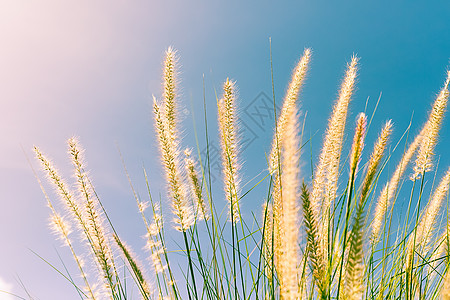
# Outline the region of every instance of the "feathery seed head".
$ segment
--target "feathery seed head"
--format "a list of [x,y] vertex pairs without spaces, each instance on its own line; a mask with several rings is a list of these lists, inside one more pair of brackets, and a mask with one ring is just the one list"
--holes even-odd
[[298,299],[298,282],[299,250],[298,234],[299,230],[298,209],[297,201],[299,194],[299,176],[300,172],[299,167],[300,152],[298,151],[300,145],[297,109],[294,105],[286,116],[285,133],[281,142],[282,158],[282,172],[281,176],[282,188],[282,194],[281,199],[282,203],[281,220],[282,227],[280,231],[282,240],[281,251],[281,255],[279,264],[280,280],[280,295],[282,299]]
[[309,63],[311,58],[311,49],[307,48],[304,52],[302,57],[294,70],[292,76],[282,107],[280,115],[278,118],[272,143],[272,147],[271,152],[269,157],[270,163],[269,161],[270,172],[274,172],[277,168],[278,162],[277,156],[279,155],[279,143],[281,143],[287,116],[292,108],[296,106],[296,104],[302,86],[305,80],[308,68]]
[[360,113],[357,119],[355,132],[352,147],[350,161],[350,170],[353,175],[357,172],[357,167],[359,163],[364,145],[365,133],[366,135],[367,118],[364,113]]
[[158,238],[160,233],[162,229],[162,217],[160,213],[159,205],[153,203],[153,221],[147,228],[148,231],[145,237],[146,239],[146,244],[144,248],[151,253],[149,258],[154,268],[157,273],[161,273],[166,267],[163,262],[160,255],[164,254],[164,250],[163,246],[161,242]]
[[135,254],[128,245],[127,245],[122,241],[120,239],[115,233],[113,237],[117,245],[128,262],[131,269],[135,277],[139,284],[138,285],[140,292],[146,295],[143,299],[150,297],[150,291],[149,286],[145,278],[143,273],[143,269],[140,263],[136,258]]
[[51,216],[50,221],[50,225],[53,232],[58,236],[60,240],[64,241],[64,242],[67,246],[69,242],[69,236],[71,232],[71,228],[69,223],[61,216],[59,214],[53,213]]
[[[314,199],[313,203],[325,196],[326,199],[334,198],[339,167],[339,163],[345,126],[347,115],[348,107],[354,88],[357,72],[357,66],[358,58],[353,56],[350,63],[348,64],[346,74],[340,88],[339,96],[333,110],[331,118],[329,120],[324,142],[319,159],[314,180],[312,198]],[[328,191],[328,196],[324,193]]]
[[363,262],[364,256],[363,252],[364,220],[364,205],[366,200],[373,180],[378,169],[379,164],[384,154],[388,138],[390,136],[392,129],[392,125],[389,120],[384,127],[374,147],[374,149],[370,157],[365,178],[364,179],[359,200],[357,204],[350,236],[348,258],[347,265],[345,271],[345,283],[344,294],[346,295],[346,299],[361,299],[364,291],[363,278],[364,267]]
[[[108,290],[112,290],[115,284],[115,280],[112,275],[113,263],[113,259],[108,242],[103,233],[104,231],[99,223],[99,214],[94,210],[90,212],[88,208],[93,204],[92,199],[88,197],[89,193],[85,192],[86,200],[86,210],[81,209],[74,196],[66,187],[66,185],[50,162],[40,151],[37,147],[33,147],[37,157],[41,162],[42,166],[46,172],[49,179],[57,190],[64,205],[85,236],[89,243],[93,254],[100,269],[103,273],[104,282]],[[80,151],[77,150],[75,140],[70,140],[70,146],[74,148],[69,151],[73,156],[72,158],[76,169],[76,175],[81,192],[87,186],[86,182],[88,181],[85,176],[81,162]],[[64,225],[58,217],[55,221],[59,223],[57,225],[62,231]],[[68,237],[65,242],[69,242]]]
[[378,198],[376,206],[372,223],[372,231],[370,239],[372,244],[378,241],[382,227],[384,223],[384,218],[388,209],[390,205],[390,201],[394,195],[396,191],[402,177],[408,165],[421,142],[423,137],[424,128],[421,133],[418,134],[408,148],[402,157],[396,168],[394,173],[389,182],[385,184]]
[[165,251],[160,240],[154,239],[147,235],[148,238],[146,244],[144,248],[151,253],[149,259],[151,263],[154,268],[156,273],[162,273],[167,267],[167,266],[163,264],[163,259],[162,261],[161,256]]
[[[175,127],[171,128],[175,123],[171,125],[167,113],[163,114],[160,107],[157,102],[155,97],[153,95],[153,104],[155,123],[155,127],[159,143],[159,148],[163,165],[165,170],[166,180],[169,187],[170,196],[172,203],[173,211],[176,217],[173,221],[177,224],[176,229],[181,231],[185,231],[193,224],[194,218],[193,212],[188,200],[186,198],[186,191],[181,171],[177,137],[175,133]],[[166,108],[168,107],[166,102]]]
[[341,85],[341,88],[339,94],[339,98],[333,109],[333,114],[330,120],[325,143],[329,143],[331,148],[328,155],[330,155],[328,164],[327,185],[326,189],[328,194],[326,198],[330,201],[334,198],[336,192],[339,167],[339,163],[347,114],[349,104],[354,88],[356,77],[358,57],[353,56],[346,72],[346,75]]
[[60,196],[65,197],[65,188],[66,184],[64,183],[57,170],[53,165],[51,161],[43,154],[37,146],[34,146],[34,150],[36,157],[41,163],[41,165],[46,174],[46,175],[50,182],[54,183],[55,188],[61,193],[64,193]]
[[385,124],[375,145],[369,161],[369,166],[377,166],[379,163],[384,154],[388,140],[392,132],[393,124],[391,120],[388,120]]
[[88,239],[92,241],[94,249],[98,249],[98,255],[108,257],[112,257],[112,255],[103,223],[102,215],[93,196],[93,187],[87,173],[84,161],[84,150],[81,146],[76,138],[73,137],[68,140],[69,152],[75,172],[75,177],[77,181],[77,185],[79,192],[79,196],[80,200],[83,199],[83,213],[89,235]]
[[383,156],[386,149],[387,143],[390,136],[392,132],[393,123],[389,120],[388,120],[382,130],[378,138],[371,155],[369,161],[369,169],[368,173],[372,173],[376,172],[376,169]]
[[239,221],[239,199],[238,195],[240,184],[239,171],[240,167],[238,161],[238,147],[237,120],[235,114],[236,106],[235,102],[236,96],[235,87],[235,83],[227,78],[227,79],[223,87],[224,92],[221,100],[219,100],[218,107],[218,113],[219,129],[221,138],[222,158],[222,162],[224,177],[224,184],[225,192],[230,208],[230,219],[235,223]]
[[371,184],[375,176],[382,158],[385,152],[388,140],[392,132],[392,124],[391,120],[387,121],[380,134],[375,144],[371,155],[369,161],[367,168],[367,172],[362,187],[360,200],[361,202],[365,201],[370,189]]
[[95,204],[92,198],[92,187],[86,169],[86,165],[84,157],[84,150],[81,146],[77,138],[73,137],[67,141],[69,147],[68,152],[70,156],[73,166],[75,170],[74,176],[77,182],[78,191],[82,198],[86,200],[87,209],[89,212],[89,208],[94,209]]
[[93,287],[89,283],[87,279],[87,275],[83,269],[84,265],[84,261],[81,257],[77,255],[73,248],[72,243],[69,237],[71,230],[70,224],[60,215],[56,212],[52,205],[51,207],[52,211],[50,222],[52,231],[57,234],[58,237],[64,242],[65,246],[68,246],[72,253],[74,259],[79,269],[81,277],[83,278],[85,284],[83,288],[86,295],[88,295],[88,299],[96,299],[95,293]]
[[149,237],[156,237],[162,229],[162,222],[163,222],[161,213],[160,212],[160,208],[158,204],[152,204],[153,208],[153,222],[149,225],[148,230]]
[[34,146],[34,150],[36,157],[41,163],[41,165],[48,179],[53,185],[59,197],[65,208],[73,217],[75,222],[79,225],[81,229],[87,230],[86,222],[83,216],[83,212],[80,208],[74,197],[72,192],[68,189],[66,184],[56,169],[48,158],[40,151],[38,147]]
[[196,165],[194,160],[191,156],[191,149],[187,148],[184,152],[185,156],[185,165],[190,185],[191,194],[194,198],[197,212],[197,216],[199,220],[205,219],[209,219],[209,216],[207,212],[206,204],[203,197],[202,189],[201,185],[196,169]]
[[414,172],[411,178],[413,180],[418,179],[423,174],[431,170],[432,168],[432,160],[434,153],[434,148],[437,142],[438,135],[447,105],[449,94],[448,87],[450,79],[450,72],[448,72],[444,86],[438,95],[434,103],[427,122],[424,127],[423,134],[423,138],[419,148],[414,169]]
[[169,47],[166,52],[166,57],[164,62],[163,79],[163,98],[164,112],[166,116],[168,125],[168,129],[170,133],[169,137],[176,134],[176,124],[177,96],[176,83],[177,85],[176,72],[176,67],[178,59],[175,50],[171,47]]
[[319,160],[314,173],[313,188],[311,195],[311,202],[312,210],[318,220],[320,219],[319,226],[319,234],[321,253],[328,258],[328,233],[329,213],[332,202],[336,196],[340,159],[348,108],[354,88],[357,72],[357,66],[358,58],[354,55],[347,66],[347,70],[340,89],[338,98],[333,108],[333,112],[329,121],[320,155]]
[[269,155],[269,170],[273,175],[273,180],[274,182],[272,194],[273,202],[273,220],[275,252],[276,261],[280,261],[282,222],[283,209],[282,196],[281,178],[279,170],[281,169],[281,152],[282,144],[285,139],[285,130],[288,117],[292,118],[293,111],[296,112],[298,99],[301,88],[305,80],[311,55],[311,49],[307,48],[304,52],[302,57],[293,71],[292,77],[284,99],[280,114],[277,121],[271,147],[271,151]]
[[81,158],[84,152],[84,148],[83,150],[79,145],[79,143],[78,138],[74,137],[70,137],[67,142],[69,146],[69,154],[72,156],[74,156],[74,159],[81,160]]

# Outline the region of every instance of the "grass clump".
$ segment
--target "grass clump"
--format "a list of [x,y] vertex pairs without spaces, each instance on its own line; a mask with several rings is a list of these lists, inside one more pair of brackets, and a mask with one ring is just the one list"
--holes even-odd
[[[146,231],[146,246],[151,264],[143,267],[136,255],[117,234],[93,187],[83,160],[83,151],[76,138],[69,139],[68,145],[78,191],[72,191],[40,149],[34,148],[38,160],[61,200],[61,205],[55,205],[43,190],[50,208],[53,227],[73,255],[84,286],[68,277],[82,299],[131,299],[134,291],[143,299],[440,299],[449,299],[450,292],[448,214],[443,208],[450,184],[450,168],[428,200],[425,191],[425,179],[433,167],[433,154],[448,101],[450,71],[430,111],[428,119],[420,132],[406,148],[389,181],[378,191],[380,176],[391,157],[385,154],[394,125],[390,120],[385,123],[367,161],[363,161],[368,125],[366,113],[358,114],[349,156],[343,155],[348,109],[354,91],[359,59],[353,55],[349,63],[325,133],[322,148],[311,177],[302,175],[299,166],[303,150],[302,131],[299,120],[299,96],[306,77],[312,53],[308,48],[295,68],[276,123],[264,178],[259,184],[267,183],[267,196],[263,204],[262,218],[245,219],[241,213],[241,202],[253,187],[246,189],[242,182],[242,158],[239,149],[238,118],[236,100],[236,82],[226,79],[222,96],[217,102],[224,192],[228,213],[222,214],[221,209],[225,204],[212,197],[208,154],[205,162],[196,159],[189,148],[182,153],[179,135],[177,80],[177,53],[170,47],[166,53],[163,71],[163,94],[159,101],[154,96],[153,113],[161,161],[167,185],[166,201],[157,202],[152,199],[147,174],[144,169],[149,199],[145,202],[138,196],[130,182]],[[395,204],[403,184],[410,195],[405,221],[394,219]],[[171,223],[178,232],[175,238],[181,242],[179,249],[169,249],[165,236]],[[78,233],[85,248],[74,247],[71,227]],[[169,213],[161,214],[168,202],[171,206],[173,221],[165,221]],[[173,256],[175,250],[181,251],[186,259],[186,264]],[[410,184],[404,180],[415,158]],[[181,271],[174,265],[181,265],[182,278],[175,277]],[[126,281],[132,277],[134,290]],[[206,134],[206,142],[209,148],[209,138]],[[439,224],[439,216],[445,220]]]

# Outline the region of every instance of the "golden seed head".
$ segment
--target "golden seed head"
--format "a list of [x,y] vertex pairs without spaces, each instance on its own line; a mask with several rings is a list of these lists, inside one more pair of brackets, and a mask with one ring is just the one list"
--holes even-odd
[[299,193],[299,176],[300,172],[299,167],[300,152],[298,150],[300,146],[297,108],[294,105],[286,116],[285,132],[281,143],[282,165],[281,184],[282,188],[281,205],[281,222],[282,226],[280,230],[282,240],[280,252],[281,253],[279,265],[279,269],[281,280],[280,294],[282,299],[298,299],[298,269],[300,256],[298,239],[299,227],[298,212],[299,208],[297,204]]
[[224,185],[226,197],[230,208],[230,218],[234,223],[238,222],[240,217],[239,202],[239,198],[238,194],[240,186],[238,155],[238,146],[237,123],[235,114],[236,106],[235,102],[236,98],[235,83],[227,78],[227,79],[223,87],[223,95],[221,100],[219,100],[218,107],[219,130],[221,138],[222,158],[222,162],[224,177]]
[[319,161],[315,169],[313,184],[313,189],[311,195],[311,206],[317,220],[321,220],[319,224],[319,236],[321,251],[324,257],[328,257],[328,243],[327,239],[329,212],[331,204],[335,197],[337,189],[337,185],[341,152],[346,121],[348,108],[354,88],[356,79],[358,58],[354,55],[348,65],[346,73],[341,85],[339,96],[333,108],[331,118],[329,119],[322,149],[319,157]]
[[364,113],[360,113],[357,119],[355,132],[352,147],[350,161],[350,169],[353,174],[357,172],[357,168],[361,157],[362,151],[364,147],[364,142],[366,131],[367,122],[367,118]]
[[190,186],[191,194],[195,200],[196,209],[197,213],[198,220],[209,219],[209,215],[208,215],[205,201],[203,196],[202,189],[198,174],[196,170],[196,164],[194,160],[191,156],[191,149],[187,148],[184,152],[185,156],[185,166]]
[[155,127],[159,143],[159,148],[161,155],[162,164],[164,167],[166,179],[169,189],[169,195],[171,200],[173,211],[176,217],[174,221],[176,225],[176,230],[185,231],[193,224],[194,218],[191,205],[190,204],[186,197],[186,191],[180,166],[180,162],[178,146],[178,142],[176,136],[172,136],[172,132],[168,130],[168,119],[162,115],[160,107],[157,102],[155,97],[153,97],[154,102],[153,106],[154,110]]
[[449,94],[448,88],[450,77],[450,72],[448,72],[444,86],[438,95],[429,114],[428,120],[424,127],[423,138],[419,148],[414,169],[414,172],[411,178],[413,180],[420,178],[424,173],[430,171],[433,165],[432,161],[434,153],[434,148],[437,142],[439,132],[447,105]]
[[421,133],[416,136],[414,140],[410,145],[402,157],[396,168],[394,173],[391,178],[389,182],[385,184],[378,198],[376,206],[372,223],[371,243],[378,241],[382,227],[384,223],[384,220],[387,210],[390,206],[390,201],[394,196],[396,192],[401,179],[405,171],[413,156],[420,144],[422,140],[423,134]]
[[371,184],[375,176],[382,158],[385,152],[388,140],[392,132],[392,121],[387,121],[380,134],[375,144],[368,163],[366,175],[363,184],[361,192],[361,198],[360,196],[361,202],[365,200],[369,192]]
[[297,108],[297,103],[300,91],[305,80],[311,56],[311,49],[305,49],[302,57],[295,68],[285,97],[283,103],[280,114],[277,121],[272,143],[271,151],[269,155],[269,170],[273,175],[274,184],[272,193],[273,203],[273,218],[274,244],[276,261],[280,261],[281,246],[282,242],[280,237],[282,230],[282,198],[281,177],[278,171],[281,166],[281,145],[284,138],[287,120]]
[[278,160],[277,158],[279,154],[279,143],[281,142],[283,134],[287,116],[292,108],[296,106],[299,94],[305,80],[308,69],[308,67],[311,57],[311,49],[307,48],[304,52],[302,57],[294,70],[292,76],[282,107],[281,112],[278,118],[274,135],[272,143],[272,147],[269,158],[269,163],[270,171],[273,172],[278,168]]
[[391,120],[388,120],[385,124],[376,142],[373,150],[369,160],[369,173],[373,173],[372,169],[376,169],[385,152],[388,140],[392,132],[392,130],[393,124]]
[[164,63],[163,78],[163,101],[161,107],[157,102],[153,95],[153,106],[155,121],[156,132],[158,137],[162,163],[165,168],[165,172],[167,183],[169,187],[173,210],[176,217],[173,221],[177,224],[176,229],[181,231],[185,231],[193,224],[194,218],[191,205],[186,197],[186,190],[179,152],[179,145],[177,125],[177,102],[176,79],[176,66],[177,60],[176,51],[170,46],[166,52],[166,58]]
[[59,239],[61,240],[67,245],[70,240],[69,241],[69,236],[71,232],[71,228],[69,223],[61,216],[59,214],[53,213],[51,216],[50,221],[50,225],[53,232],[58,235]]
[[165,117],[167,120],[167,126],[170,133],[168,138],[175,137],[177,132],[176,128],[177,100],[177,91],[176,87],[177,83],[176,75],[176,67],[178,59],[175,50],[171,47],[169,47],[166,52],[166,57],[164,62],[163,77],[163,104]]

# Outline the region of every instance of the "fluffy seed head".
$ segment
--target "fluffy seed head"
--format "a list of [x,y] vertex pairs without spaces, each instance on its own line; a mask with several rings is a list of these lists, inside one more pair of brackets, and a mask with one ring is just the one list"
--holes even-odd
[[143,269],[136,257],[136,255],[131,249],[131,248],[122,241],[120,239],[115,233],[113,237],[122,253],[128,262],[132,271],[133,271],[135,277],[139,284],[138,285],[141,293],[145,295],[144,299],[149,297],[151,293],[150,292],[149,285],[146,280],[144,276]]
[[299,94],[302,86],[305,80],[308,68],[309,62],[311,58],[311,49],[307,48],[304,52],[302,57],[294,70],[282,107],[280,115],[277,121],[276,128],[272,143],[272,148],[270,153],[269,160],[270,171],[273,172],[278,168],[279,144],[281,142],[283,134],[287,116],[290,112],[290,110],[296,106]]
[[346,72],[346,75],[340,89],[338,101],[334,107],[332,116],[329,122],[329,126],[327,132],[327,136],[325,140],[325,144],[329,144],[326,148],[330,149],[327,174],[326,195],[325,200],[326,198],[325,208],[328,208],[331,200],[335,197],[337,186],[337,181],[339,170],[339,164],[344,133],[348,107],[354,88],[356,77],[358,57],[353,56]]
[[386,149],[387,143],[392,132],[392,129],[393,125],[390,119],[385,124],[376,142],[373,150],[369,160],[369,169],[368,173],[373,173],[376,168],[381,160],[383,156]]
[[165,169],[166,180],[169,188],[173,210],[176,217],[174,221],[177,225],[176,230],[185,231],[192,225],[194,218],[191,205],[186,198],[186,189],[181,164],[177,124],[177,104],[176,77],[176,68],[177,58],[175,50],[169,47],[166,54],[163,71],[163,96],[161,107],[157,102],[155,97],[153,97],[154,102],[153,106],[156,131],[158,137],[162,163]]
[[287,115],[286,120],[284,137],[281,142],[282,148],[282,172],[281,176],[282,186],[282,200],[281,231],[282,242],[281,245],[281,255],[279,265],[279,269],[281,282],[280,291],[280,295],[282,299],[298,299],[299,295],[298,284],[299,251],[298,242],[299,225],[298,215],[299,177],[300,172],[299,167],[299,151],[300,145],[297,109],[294,106]]
[[185,156],[185,165],[190,185],[191,193],[194,198],[197,212],[197,216],[199,220],[206,219],[210,219],[207,211],[206,204],[204,200],[201,186],[198,175],[196,169],[196,165],[194,160],[191,156],[191,150],[187,148],[184,152]]
[[78,225],[80,229],[84,231],[85,233],[88,232],[87,225],[84,217],[83,212],[79,205],[75,200],[73,193],[67,188],[67,185],[59,174],[57,170],[53,165],[49,159],[35,146],[34,150],[36,157],[40,162],[42,167],[45,172],[48,179],[53,185],[61,200],[67,212],[73,217],[73,221]]
[[[33,147],[37,158],[39,160],[49,179],[53,184],[55,188],[58,192],[63,203],[73,219],[74,222],[78,225],[80,230],[84,233],[84,237],[88,240],[90,247],[98,265],[103,274],[105,288],[106,286],[108,291],[114,291],[115,281],[112,274],[113,264],[113,258],[107,240],[104,235],[101,227],[97,227],[97,232],[93,226],[95,217],[85,212],[77,202],[71,192],[67,189],[66,185],[56,170],[51,163],[40,151],[37,147]],[[87,180],[83,171],[83,175],[78,174],[83,170],[81,163],[81,157],[77,156],[77,159],[73,158],[74,165],[76,165],[76,171],[75,173],[77,178],[83,178],[83,180]],[[75,140],[71,138],[69,146],[76,146]],[[73,154],[79,155],[82,151],[69,151]],[[61,222],[61,219],[54,220],[59,223],[57,226],[64,226]],[[78,182],[80,186],[84,182]],[[69,243],[68,238],[65,242]]]
[[159,148],[161,155],[162,163],[165,168],[166,181],[167,181],[174,214],[176,215],[174,222],[177,224],[176,229],[181,231],[185,231],[192,225],[194,218],[191,207],[185,196],[185,189],[180,171],[180,165],[177,146],[175,137],[169,138],[170,132],[168,129],[168,120],[162,116],[160,108],[154,97],[154,112],[156,132],[159,140]]
[[167,129],[169,132],[168,137],[175,139],[177,134],[176,125],[177,101],[177,91],[176,86],[177,82],[176,75],[176,67],[178,59],[176,54],[176,50],[171,47],[169,47],[166,52],[166,55],[164,63],[163,76],[163,104],[165,116],[167,120]]
[[437,142],[438,135],[442,122],[448,101],[449,94],[448,87],[450,79],[450,72],[448,72],[444,86],[441,90],[434,103],[427,122],[424,129],[425,129],[423,138],[419,148],[413,175],[412,176],[412,180],[419,178],[423,174],[431,170],[432,168],[432,160],[434,152],[434,148]]
[[357,119],[355,132],[352,147],[350,161],[350,170],[352,174],[356,173],[358,164],[360,160],[363,148],[364,148],[364,142],[366,131],[367,122],[367,118],[364,113],[360,113]]
[[329,199],[334,193],[339,165],[340,155],[347,114],[348,107],[353,91],[356,78],[358,57],[353,56],[347,69],[346,74],[341,86],[338,99],[333,109],[332,115],[329,121],[323,145],[314,177],[312,197],[312,203],[316,213],[319,214],[319,206],[317,205],[320,199]]
[[319,224],[319,236],[321,251],[325,257],[328,257],[328,228],[329,212],[331,204],[335,197],[337,188],[337,181],[339,173],[339,165],[348,108],[349,103],[354,89],[357,72],[357,66],[358,58],[354,55],[348,65],[346,73],[340,89],[339,96],[333,110],[331,118],[329,120],[322,149],[319,158],[319,162],[316,167],[314,175],[313,186],[311,197],[311,204],[313,212],[318,220],[322,220]]
[[384,187],[378,198],[375,210],[373,219],[372,224],[371,242],[373,243],[377,242],[382,228],[387,210],[390,206],[390,202],[394,195],[396,191],[402,177],[408,165],[421,142],[423,135],[423,131],[419,134],[418,134],[414,140],[410,145],[404,154],[396,168],[394,173],[390,180]]
[[269,170],[273,175],[273,182],[274,182],[272,194],[273,202],[273,220],[275,252],[276,261],[280,260],[281,239],[282,207],[282,199],[281,177],[278,170],[281,169],[281,145],[284,138],[286,123],[288,118],[296,108],[299,94],[305,80],[311,56],[311,49],[305,49],[302,57],[295,68],[285,97],[283,103],[281,111],[277,121],[270,154],[269,155]]
[[109,239],[104,226],[101,213],[93,196],[93,187],[86,171],[86,167],[84,163],[84,150],[81,146],[76,138],[73,137],[68,140],[69,152],[74,169],[74,175],[77,181],[77,185],[79,194],[80,201],[82,198],[83,207],[84,221],[87,226],[87,237],[90,242],[98,263],[103,271],[106,279],[108,280],[108,285],[114,285],[114,281],[112,271],[114,268],[114,261]]
[[237,122],[235,114],[236,108],[235,100],[236,98],[235,83],[227,78],[227,79],[223,87],[223,95],[218,104],[218,110],[219,130],[221,138],[222,162],[224,177],[224,185],[226,197],[230,207],[230,218],[234,223],[238,222],[240,218],[239,207],[239,198],[238,194],[240,185],[239,171],[240,167],[238,161],[238,147]]
[[58,214],[53,214],[51,215],[50,224],[52,229],[54,233],[58,235],[59,239],[65,243],[67,245],[70,241],[69,239],[69,235],[71,232],[70,224],[61,216]]
[[382,158],[385,152],[388,140],[392,132],[392,121],[387,121],[380,134],[375,144],[371,155],[369,161],[367,168],[367,172],[364,180],[361,192],[361,201],[365,201],[366,198],[369,192],[370,187],[373,180],[375,176]]
[[156,273],[162,273],[167,266],[164,265],[160,255],[164,254],[164,250],[163,246],[161,242],[158,238],[160,233],[162,229],[162,217],[160,213],[159,205],[153,205],[153,222],[149,225],[147,229],[148,231],[145,237],[146,239],[146,244],[144,248],[151,253],[149,258],[151,263],[154,268]]

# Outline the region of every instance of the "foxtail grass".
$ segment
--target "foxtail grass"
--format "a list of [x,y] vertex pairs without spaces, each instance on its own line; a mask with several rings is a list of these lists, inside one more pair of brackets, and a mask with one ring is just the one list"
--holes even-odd
[[[227,78],[216,101],[221,180],[214,182],[211,175],[211,137],[209,132],[205,98],[206,158],[200,155],[201,140],[197,140],[197,157],[193,145],[183,145],[181,135],[183,129],[179,111],[182,106],[178,85],[178,54],[172,47],[165,52],[161,97],[153,97],[154,131],[162,169],[149,172],[143,168],[146,191],[144,198],[137,190],[121,156],[138,212],[143,224],[143,253],[133,251],[122,235],[118,234],[97,193],[88,172],[83,149],[75,137],[68,140],[69,158],[71,162],[74,182],[69,184],[38,147],[34,147],[35,156],[60,202],[54,201],[37,175],[49,208],[51,226],[74,259],[79,277],[66,276],[81,299],[283,299],[450,299],[448,193],[450,184],[450,168],[442,176],[439,168],[433,168],[436,146],[443,123],[449,95],[449,71],[425,123],[411,141],[401,139],[409,136],[410,129],[398,140],[392,136],[393,124],[390,120],[383,124],[372,148],[365,146],[374,143],[368,139],[371,126],[366,112],[357,115],[352,139],[346,140],[349,109],[356,86],[358,58],[354,55],[349,62],[323,136],[322,146],[315,161],[315,150],[311,150],[311,174],[300,169],[307,146],[317,142],[315,137],[303,142],[304,126],[300,126],[301,89],[305,83],[312,54],[311,49],[305,49],[293,72],[279,111],[274,97],[274,113],[273,136],[266,154],[267,160],[257,184],[245,183],[245,153],[241,147],[239,106],[236,82]],[[157,201],[152,196],[153,178],[162,174],[166,188]],[[259,199],[263,212],[248,214],[240,209]],[[265,198],[255,196],[254,188],[267,186]],[[435,178],[442,178],[436,186],[428,177],[431,170],[435,170]],[[390,148],[389,140],[395,140],[397,146]],[[140,257],[146,257],[146,264],[140,263]]]

